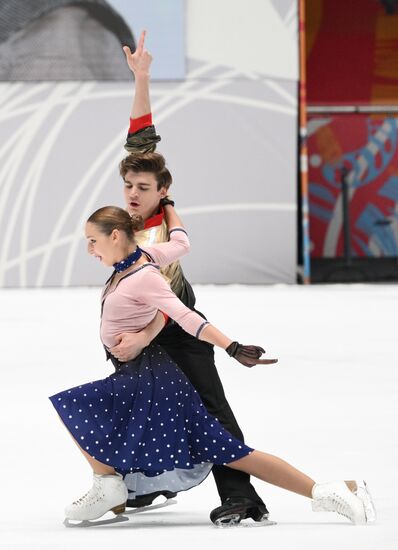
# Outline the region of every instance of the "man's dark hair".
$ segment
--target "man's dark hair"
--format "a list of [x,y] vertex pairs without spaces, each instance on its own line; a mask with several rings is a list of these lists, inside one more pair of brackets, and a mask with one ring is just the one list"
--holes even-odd
[[166,165],[164,157],[158,153],[142,153],[136,152],[130,154],[122,160],[119,167],[121,176],[124,178],[128,171],[131,171],[136,173],[143,172],[151,173],[154,175],[157,182],[157,187],[158,191],[163,187],[167,189],[169,188],[172,182],[172,177]]

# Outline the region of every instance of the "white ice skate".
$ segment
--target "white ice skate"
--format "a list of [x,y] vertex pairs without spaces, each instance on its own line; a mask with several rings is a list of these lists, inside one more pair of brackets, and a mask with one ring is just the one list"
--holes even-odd
[[312,494],[312,509],[316,512],[335,512],[346,517],[356,525],[362,525],[375,520],[375,509],[370,495],[364,482],[358,484],[358,489],[355,493],[351,492],[344,481],[336,481],[321,484],[317,484],[313,487]]
[[[93,486],[84,496],[66,507],[65,512],[66,519],[64,523],[67,527],[76,526],[86,526],[90,525],[89,520],[94,520],[99,518],[111,510],[115,514],[122,514],[125,510],[125,506],[128,495],[128,491],[121,475],[117,473],[110,475],[102,475],[94,474],[93,479]],[[129,519],[119,515],[116,521],[126,521]],[[114,520],[106,520],[100,523],[115,522],[116,517]],[[81,522],[79,523],[70,523],[70,520]]]

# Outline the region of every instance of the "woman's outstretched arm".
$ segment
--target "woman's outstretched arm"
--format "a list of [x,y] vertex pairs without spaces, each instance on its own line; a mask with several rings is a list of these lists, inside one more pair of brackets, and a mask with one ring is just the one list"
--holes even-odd
[[154,271],[147,271],[143,280],[139,287],[137,298],[141,301],[156,308],[165,313],[180,325],[185,331],[199,339],[219,347],[227,351],[228,354],[244,365],[249,367],[259,364],[272,364],[278,361],[275,359],[259,359],[265,350],[260,346],[244,346],[233,340],[224,334],[216,327],[212,325],[205,319],[196,312],[189,309],[179,299],[170,288],[170,287],[159,273]]

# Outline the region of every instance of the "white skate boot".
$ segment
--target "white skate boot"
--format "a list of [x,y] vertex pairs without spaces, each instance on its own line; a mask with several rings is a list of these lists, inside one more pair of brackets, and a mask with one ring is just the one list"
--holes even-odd
[[[375,510],[369,493],[364,482],[360,490],[359,483],[357,494],[353,494],[347,486],[344,481],[336,481],[320,484],[315,484],[312,491],[312,509],[316,512],[335,512],[346,517],[353,523],[357,525],[362,525],[375,520]],[[367,508],[369,511],[369,519],[367,515]]]
[[87,521],[99,518],[109,511],[111,511],[115,514],[120,514],[124,512],[128,495],[128,491],[121,475],[117,473],[106,475],[93,474],[93,486],[85,495],[65,508],[65,517],[66,515],[65,525],[70,526],[69,520]]

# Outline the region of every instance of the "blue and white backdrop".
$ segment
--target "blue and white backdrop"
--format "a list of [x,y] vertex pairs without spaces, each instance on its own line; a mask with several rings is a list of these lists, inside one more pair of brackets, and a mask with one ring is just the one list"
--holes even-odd
[[[174,177],[173,194],[192,240],[191,254],[184,260],[184,268],[191,281],[197,283],[270,283],[295,281],[296,260],[297,52],[297,0],[258,0],[230,2],[226,0],[186,0],[186,75],[183,80],[152,83],[152,100],[155,123],[162,138],[158,150],[165,155]],[[66,81],[60,82],[0,82],[0,287],[100,285],[108,274],[87,255],[83,233],[84,221],[95,208],[108,204],[122,204],[122,183],[118,173],[118,163],[124,155],[123,145],[127,129],[133,89],[133,82]]]

